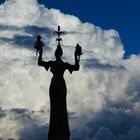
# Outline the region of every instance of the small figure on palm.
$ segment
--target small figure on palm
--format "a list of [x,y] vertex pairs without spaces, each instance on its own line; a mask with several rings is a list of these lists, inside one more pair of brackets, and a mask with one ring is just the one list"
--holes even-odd
[[80,60],[80,56],[84,53],[82,51],[82,47],[78,44],[76,44],[75,55],[78,56],[79,62]]
[[37,36],[37,40],[34,44],[34,48],[36,49],[36,55],[38,55],[38,52],[41,51],[42,51],[42,49],[44,45],[44,44],[41,40],[41,36],[39,35]]

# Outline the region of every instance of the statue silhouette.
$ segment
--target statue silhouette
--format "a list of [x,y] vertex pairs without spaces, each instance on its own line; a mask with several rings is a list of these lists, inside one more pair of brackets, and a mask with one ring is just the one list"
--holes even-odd
[[42,51],[42,47],[44,46],[44,44],[41,40],[41,36],[39,35],[37,36],[37,40],[34,44],[34,48],[36,49],[36,55],[38,55],[38,53],[41,49]]
[[80,54],[81,56],[82,54],[76,46],[76,50],[74,54],[75,60],[75,64],[73,65],[70,64],[65,62],[61,59],[62,54],[63,56],[63,51],[60,45],[60,43],[59,41],[57,47],[55,51],[55,56],[56,60],[53,61],[53,60],[46,62],[42,60],[43,47],[39,51],[38,65],[41,66],[42,66],[48,71],[49,67],[53,75],[50,86],[49,90],[50,104],[50,119],[48,136],[48,140],[69,140],[70,138],[70,133],[68,120],[67,105],[66,98],[67,94],[67,90],[65,81],[63,77],[65,70],[69,70],[70,74],[71,73],[74,71],[78,71],[79,69]]

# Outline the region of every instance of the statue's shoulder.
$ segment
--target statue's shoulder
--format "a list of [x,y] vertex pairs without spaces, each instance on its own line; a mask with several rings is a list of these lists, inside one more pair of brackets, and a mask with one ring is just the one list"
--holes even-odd
[[64,63],[66,66],[71,65],[67,62],[64,62]]

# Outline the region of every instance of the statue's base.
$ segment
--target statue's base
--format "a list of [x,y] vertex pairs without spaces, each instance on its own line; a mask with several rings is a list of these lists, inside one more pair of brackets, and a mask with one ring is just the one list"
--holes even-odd
[[70,140],[70,136],[48,136],[48,140]]

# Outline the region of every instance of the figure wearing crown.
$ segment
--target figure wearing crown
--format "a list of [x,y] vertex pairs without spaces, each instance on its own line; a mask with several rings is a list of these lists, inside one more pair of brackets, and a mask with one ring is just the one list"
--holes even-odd
[[[50,104],[50,119],[48,136],[48,140],[70,140],[70,133],[68,119],[67,104],[66,100],[67,94],[67,89],[65,81],[63,76],[65,71],[66,70],[67,70],[71,73],[74,71],[78,71],[80,67],[79,63],[80,61],[80,57],[83,53],[82,54],[82,49],[80,45],[78,44],[76,45],[76,49],[74,54],[75,60],[75,64],[73,64],[73,65],[63,61],[61,57],[62,57],[63,53],[62,46],[61,48],[61,44],[62,38],[61,40],[60,36],[62,32],[60,30],[60,26],[58,26],[58,31],[55,32],[58,36],[56,40],[58,42],[57,47],[55,51],[55,60],[45,61],[42,60],[42,56],[43,48],[42,50],[43,45],[42,45],[41,41],[39,41],[36,42],[35,47],[39,53],[38,64],[40,66],[44,67],[48,72],[49,68],[50,70],[53,75],[50,86],[49,90]],[[40,44],[38,45],[37,46],[37,42]]]

